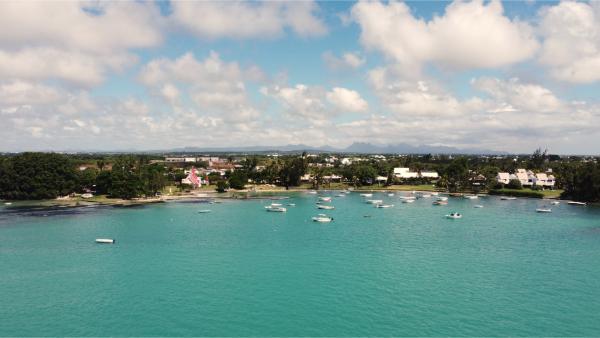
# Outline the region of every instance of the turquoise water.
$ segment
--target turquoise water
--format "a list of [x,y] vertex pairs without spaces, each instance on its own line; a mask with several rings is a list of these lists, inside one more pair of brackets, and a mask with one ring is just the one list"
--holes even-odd
[[[373,195],[396,205],[391,209],[375,209],[356,194],[333,199],[334,210],[325,212],[336,219],[330,224],[311,223],[310,217],[323,212],[315,208],[316,195],[298,193],[281,203],[297,203],[284,214],[265,212],[263,206],[273,202],[266,200],[226,200],[223,204],[171,203],[134,208],[86,208],[29,212],[0,206],[0,336],[64,335],[89,336],[256,336],[390,336],[532,336],[600,336],[600,207],[553,206],[552,214],[538,214],[533,210],[543,202],[536,200],[501,201],[494,196],[472,200],[450,198],[450,206],[431,206],[432,199],[421,199],[412,204],[401,204],[397,196]],[[96,245],[94,239],[100,237],[117,238],[116,245]],[[453,221],[443,217],[452,210],[463,213],[465,218]],[[211,209],[212,213],[198,214],[200,209]],[[476,204],[485,205],[481,210],[472,207]]]

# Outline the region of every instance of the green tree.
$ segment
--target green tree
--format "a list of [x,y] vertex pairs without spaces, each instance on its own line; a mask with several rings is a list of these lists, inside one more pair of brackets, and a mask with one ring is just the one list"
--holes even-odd
[[140,161],[136,161],[133,157],[121,157],[116,160],[113,165],[111,175],[111,184],[108,192],[111,197],[118,198],[129,199],[141,196],[144,192],[143,185],[139,172],[138,166]]
[[230,174],[229,179],[229,184],[231,188],[239,190],[244,189],[246,184],[248,183],[248,176],[244,170],[235,170]]
[[521,183],[519,179],[511,179],[507,185],[507,188],[512,189],[516,189],[520,190],[523,188]]

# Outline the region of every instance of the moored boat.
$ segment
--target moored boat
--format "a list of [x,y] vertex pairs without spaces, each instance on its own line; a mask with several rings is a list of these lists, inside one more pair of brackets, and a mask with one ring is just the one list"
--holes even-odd
[[312,217],[312,219],[314,222],[318,222],[325,223],[333,221],[333,219],[332,217],[322,216],[315,216],[317,217]]
[[361,193],[360,196],[365,197],[371,197],[374,195],[371,193]]
[[203,210],[199,210],[198,213],[210,213],[211,211],[212,210],[205,209]]
[[503,196],[499,199],[504,200],[514,200],[518,199],[515,197],[507,196]]
[[451,213],[447,215],[446,214],[446,218],[453,219],[458,219],[462,218],[462,215],[460,213],[452,212],[454,213]]
[[317,207],[318,209],[331,210],[335,209],[335,207],[331,205],[317,205]]
[[543,208],[538,208],[537,207],[536,212],[541,213],[550,213],[553,211],[549,208],[547,208],[541,207]]
[[265,207],[266,211],[271,212],[286,212],[287,210],[286,208],[282,207],[271,206],[267,206]]
[[376,204],[375,207],[378,208],[390,208],[395,206],[392,204]]
[[570,201],[568,202],[566,202],[570,205],[582,206],[586,206],[588,204],[584,202]]
[[383,203],[383,200],[366,200],[366,203],[371,204],[379,204]]
[[115,239],[97,238],[95,241],[96,243],[101,244],[113,244],[117,241]]

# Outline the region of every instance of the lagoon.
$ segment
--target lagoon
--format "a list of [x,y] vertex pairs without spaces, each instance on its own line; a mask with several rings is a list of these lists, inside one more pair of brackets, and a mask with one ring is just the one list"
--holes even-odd
[[[402,205],[399,193],[391,197],[384,193],[373,193],[373,197],[395,207],[376,209],[357,193],[331,200],[336,209],[324,211],[335,219],[330,223],[312,223],[311,217],[323,212],[314,206],[318,196],[335,196],[336,192],[322,192],[318,195],[290,192],[281,204],[295,203],[284,213],[264,212],[271,199],[227,200],[220,204],[174,202],[130,208],[101,207],[30,211],[0,206],[0,336],[313,336],[500,336],[599,336],[600,328],[600,208],[557,205],[549,215],[534,212],[545,202],[531,199],[504,201],[492,196],[471,200],[450,197],[448,206],[433,206],[431,198]],[[115,245],[94,244],[94,238],[116,238]],[[454,210],[465,216],[454,221],[443,217]],[[208,208],[211,213],[197,213]]]

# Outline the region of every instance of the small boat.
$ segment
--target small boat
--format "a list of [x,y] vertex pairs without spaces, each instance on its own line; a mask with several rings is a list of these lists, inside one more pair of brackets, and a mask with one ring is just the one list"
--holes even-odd
[[378,208],[390,208],[395,206],[392,204],[376,204],[375,207]]
[[267,206],[265,207],[266,211],[271,212],[286,212],[287,210],[286,208],[282,207]]
[[481,205],[474,205],[474,208],[482,208],[485,206]]
[[396,195],[393,193],[388,193],[387,196],[392,197]]
[[347,190],[341,192],[345,194],[350,194],[351,192]]
[[455,213],[451,213],[447,215],[446,214],[446,218],[453,219],[458,219],[462,218],[462,215],[459,213],[453,212]]
[[271,203],[271,206],[274,207],[280,207],[283,205],[279,203]]
[[464,195],[463,198],[473,200],[473,199],[477,199],[479,197],[476,195]]
[[415,199],[404,199],[403,198],[402,203],[411,203],[415,202]]
[[437,201],[447,201],[448,199],[448,197],[442,196],[443,197],[439,197],[438,196]]
[[319,201],[328,202],[332,201],[331,200],[331,197],[319,197]]
[[318,216],[316,217],[312,217],[312,219],[314,222],[318,222],[325,223],[333,221],[333,218],[331,217],[322,216]]
[[309,191],[306,193],[311,194],[317,194],[317,191]]
[[335,197],[346,197],[346,195],[344,194],[339,194],[335,195]]
[[553,201],[549,204],[554,205],[558,205],[561,203],[558,201]]
[[12,202],[5,202],[4,205],[12,205]]
[[421,194],[420,197],[423,198],[429,198],[433,195],[429,194]]
[[114,239],[108,239],[102,238],[98,238],[94,241],[97,243],[102,244],[113,244],[117,241]]
[[335,207],[330,205],[318,205],[317,207],[318,209],[331,210],[335,209]]
[[568,202],[566,202],[570,205],[582,206],[586,206],[588,204],[584,202],[570,201]]
[[316,216],[323,217],[327,217],[327,215],[325,214],[319,214]]
[[371,204],[379,204],[383,203],[383,200],[366,200],[366,203]]
[[515,200],[518,198],[514,197],[507,196],[503,196],[499,199],[504,200]]
[[401,196],[400,199],[405,200],[414,200],[417,199],[413,196]]
[[296,206],[296,204],[294,203],[290,203],[286,205],[290,206]]
[[553,211],[549,208],[541,207],[543,208],[538,208],[537,207],[536,212],[541,213],[550,213]]
[[207,209],[203,210],[199,210],[198,213],[209,213],[212,211],[210,210]]
[[433,196],[437,196],[440,194],[437,192],[432,192],[431,195]]
[[438,201],[435,201],[431,204],[436,205],[448,205],[448,202],[446,201],[440,200],[436,200]]
[[371,197],[374,195],[371,193],[361,193],[360,196],[365,197]]

